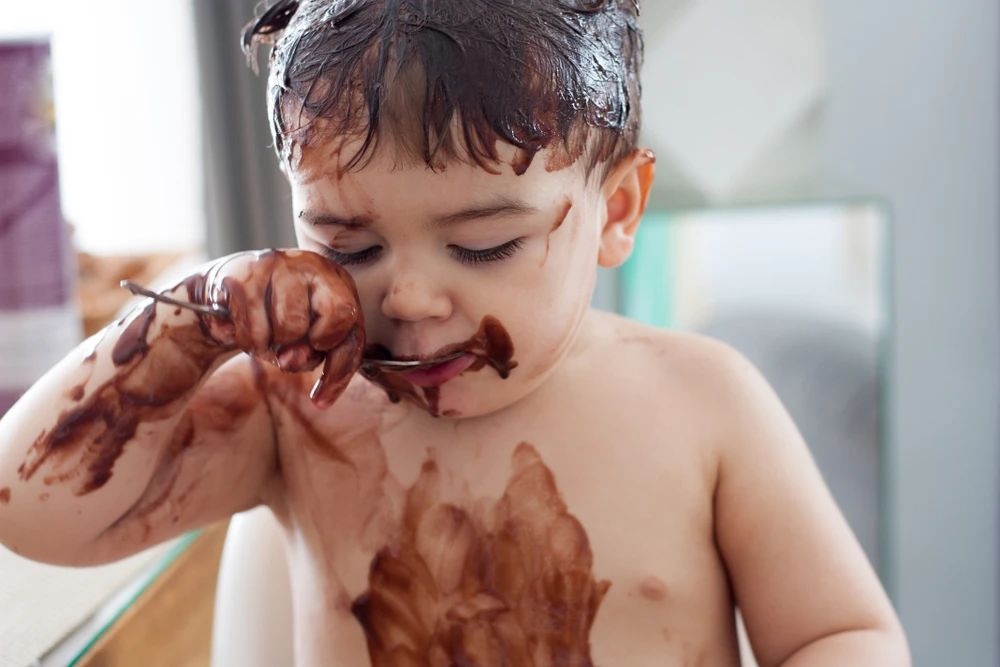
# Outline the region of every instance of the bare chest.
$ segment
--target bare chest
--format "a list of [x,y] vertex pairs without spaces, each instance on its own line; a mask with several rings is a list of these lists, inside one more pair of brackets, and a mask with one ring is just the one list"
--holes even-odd
[[712,480],[693,430],[627,414],[628,406],[610,406],[612,415],[592,409],[543,411],[489,423],[423,427],[383,420],[358,420],[354,429],[324,428],[324,422],[289,413],[277,415],[284,494],[279,512],[288,531],[300,653],[321,661],[369,658],[373,664],[394,664],[404,656],[415,664],[513,664],[732,664],[736,662],[731,598],[712,535]]

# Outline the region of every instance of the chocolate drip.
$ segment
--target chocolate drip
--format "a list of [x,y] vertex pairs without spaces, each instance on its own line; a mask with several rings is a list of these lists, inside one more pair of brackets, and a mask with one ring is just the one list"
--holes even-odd
[[121,334],[112,352],[112,360],[116,366],[122,366],[128,363],[138,356],[143,355],[149,350],[147,337],[156,314],[156,303],[152,302],[138,314]]

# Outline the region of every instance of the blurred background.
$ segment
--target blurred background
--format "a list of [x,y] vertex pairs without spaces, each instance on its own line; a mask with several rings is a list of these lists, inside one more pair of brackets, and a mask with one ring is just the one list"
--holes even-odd
[[[700,331],[734,344],[760,366],[796,419],[841,507],[877,569],[904,622],[917,665],[1000,666],[1000,262],[1000,50],[1000,7],[995,0],[882,0],[646,0],[642,11],[648,49],[644,77],[644,141],[658,152],[658,182],[635,256],[621,270],[602,273],[594,303],[659,326]],[[182,265],[241,249],[292,245],[290,197],[275,164],[264,112],[263,80],[249,74],[236,37],[257,6],[253,0],[77,1],[0,2],[0,412],[86,333],[100,327],[126,302],[116,284],[124,277],[147,281]],[[82,573],[35,566],[0,551],[0,665],[93,663],[114,664],[114,632],[145,597],[188,588],[206,597],[186,625],[210,623],[213,580],[184,579],[183,561],[217,563],[219,541],[203,547],[191,536],[129,562]],[[45,581],[53,609],[17,603]],[[185,656],[163,664],[204,664],[204,636]],[[180,633],[176,613],[159,631]]]

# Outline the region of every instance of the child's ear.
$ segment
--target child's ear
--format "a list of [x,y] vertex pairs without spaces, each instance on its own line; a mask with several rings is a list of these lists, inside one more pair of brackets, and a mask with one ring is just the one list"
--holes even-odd
[[636,150],[617,164],[608,175],[602,187],[602,197],[607,207],[607,215],[601,233],[598,261],[601,267],[613,268],[625,263],[632,251],[641,218],[646,208],[655,174],[655,154],[650,150]]

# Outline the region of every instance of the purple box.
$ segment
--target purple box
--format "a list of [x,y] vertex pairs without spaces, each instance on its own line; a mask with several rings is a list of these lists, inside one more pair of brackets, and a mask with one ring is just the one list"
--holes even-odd
[[67,351],[66,347],[79,336],[78,323],[74,322],[72,266],[68,233],[61,210],[56,152],[50,49],[48,41],[20,41],[0,44],[0,416],[21,392]]
[[67,236],[60,205],[51,82],[50,51],[47,41],[0,44],[0,128],[0,310],[16,310],[27,307],[58,306],[70,299],[70,289]]

